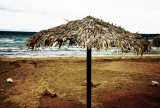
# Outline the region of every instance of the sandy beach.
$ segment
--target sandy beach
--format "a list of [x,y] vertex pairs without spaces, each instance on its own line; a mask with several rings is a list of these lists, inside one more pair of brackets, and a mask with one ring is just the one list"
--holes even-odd
[[[0,108],[25,108],[23,107],[32,108],[86,108],[86,57],[55,57],[53,58],[0,58]],[[151,81],[156,81],[160,82],[160,56],[142,56],[144,57],[136,56],[116,56],[114,57],[111,56],[107,57],[92,57],[92,82],[94,86],[92,88],[92,107],[95,108],[155,108],[160,107],[160,86],[151,86]],[[44,93],[46,89],[50,94],[57,94],[53,97]],[[14,82],[12,83],[7,83],[7,78],[12,78]]]

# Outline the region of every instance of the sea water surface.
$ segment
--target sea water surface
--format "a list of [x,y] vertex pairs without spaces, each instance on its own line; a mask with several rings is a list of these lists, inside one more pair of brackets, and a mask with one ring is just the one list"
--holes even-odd
[[[36,32],[6,32],[8,31],[2,32],[1,30],[0,35],[0,57],[4,57],[15,58],[19,57],[22,58],[29,58],[46,57],[81,57],[85,57],[86,55],[86,48],[83,48],[79,46],[71,46],[67,45],[63,46],[60,50],[58,47],[58,44],[56,47],[52,47],[48,48],[41,47],[35,50],[33,50],[25,48],[25,41],[30,37]],[[113,47],[106,50],[105,49],[100,51],[100,52],[95,51],[95,49],[92,49],[92,56],[122,56],[120,55],[128,56],[126,55],[132,56],[136,55],[136,54],[132,52],[126,53],[120,53],[122,52],[117,53],[116,48],[117,47]],[[160,53],[160,48],[154,47],[152,47],[151,53],[146,55],[159,55]],[[148,36],[149,40],[152,41],[153,37],[149,37],[149,35],[145,35]]]

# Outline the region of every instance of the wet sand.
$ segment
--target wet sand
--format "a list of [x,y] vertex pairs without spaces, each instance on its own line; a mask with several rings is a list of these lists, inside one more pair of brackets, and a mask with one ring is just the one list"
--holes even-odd
[[[32,108],[76,108],[86,108],[86,57],[56,57],[54,58],[0,58],[0,108],[25,108],[23,107]],[[116,57],[92,57],[92,82],[95,86],[92,87],[92,107],[101,108],[140,108],[144,107],[147,108],[151,108],[160,107],[160,87],[151,86],[151,81],[156,81],[160,82],[160,56],[145,56],[141,58],[140,56],[118,56]],[[52,97],[48,95],[44,95],[44,91],[47,89],[51,94],[56,94],[56,97]],[[12,83],[7,83],[6,80],[8,78],[12,78],[14,82]]]

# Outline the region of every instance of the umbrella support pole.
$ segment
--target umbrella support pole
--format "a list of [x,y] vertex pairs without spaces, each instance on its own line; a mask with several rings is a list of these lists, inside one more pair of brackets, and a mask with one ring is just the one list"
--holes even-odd
[[91,108],[91,47],[90,50],[88,47],[87,50],[87,108]]

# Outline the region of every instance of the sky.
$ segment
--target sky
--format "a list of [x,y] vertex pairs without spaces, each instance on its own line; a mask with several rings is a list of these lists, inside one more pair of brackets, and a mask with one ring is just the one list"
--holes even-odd
[[73,20],[81,19],[89,15],[94,17],[97,18],[101,19],[106,22],[112,23],[115,25],[120,26],[125,29],[131,32],[136,33],[136,32],[141,33],[160,33],[160,0],[0,0],[0,30],[21,31],[32,31],[37,32],[41,30],[48,29],[62,24],[66,24],[67,22],[66,20],[72,21]]

